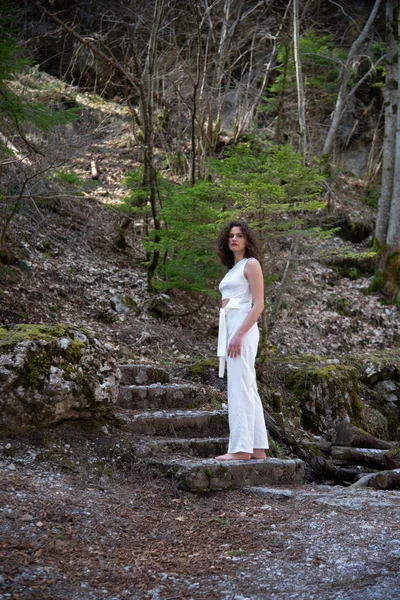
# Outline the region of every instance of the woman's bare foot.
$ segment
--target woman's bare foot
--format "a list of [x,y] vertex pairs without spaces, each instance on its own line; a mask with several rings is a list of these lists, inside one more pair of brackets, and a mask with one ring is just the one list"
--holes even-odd
[[223,461],[242,460],[250,460],[252,454],[243,452],[238,452],[236,453],[226,453],[226,454],[215,457],[217,461]]
[[266,460],[266,454],[265,450],[261,449],[254,449],[252,455],[251,454],[251,459],[262,460]]

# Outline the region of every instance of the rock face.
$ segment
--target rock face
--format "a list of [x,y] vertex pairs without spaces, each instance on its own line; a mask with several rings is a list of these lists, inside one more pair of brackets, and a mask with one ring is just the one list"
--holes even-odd
[[359,397],[357,370],[351,366],[330,364],[328,365],[311,365],[301,369],[295,369],[288,379],[289,388],[293,390],[300,401],[303,423],[306,428],[318,433],[330,429],[343,419],[357,422],[361,414],[362,406]]
[[[269,428],[276,440],[291,437],[296,440],[300,435],[304,436],[301,443],[311,435],[323,436],[334,445],[346,445],[357,447],[389,449],[400,440],[400,362],[398,348],[373,353],[329,358],[314,355],[302,356],[273,357],[258,365],[259,389],[266,411],[272,418],[272,422],[268,421]],[[318,452],[325,452],[325,448],[314,448]]]
[[68,419],[102,417],[111,410],[117,399],[120,373],[116,362],[110,355],[110,348],[98,341],[90,331],[70,325],[43,325],[22,324],[7,328],[0,328],[0,427],[4,433],[27,430],[46,426]]

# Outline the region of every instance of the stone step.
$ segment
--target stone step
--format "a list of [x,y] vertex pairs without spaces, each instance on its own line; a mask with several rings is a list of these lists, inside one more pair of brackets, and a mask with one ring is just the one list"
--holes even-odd
[[125,365],[118,365],[121,372],[120,386],[139,385],[149,385],[155,383],[169,383],[170,379],[169,373],[162,368],[150,365],[134,364],[129,364]]
[[117,404],[121,407],[133,409],[153,410],[194,408],[205,402],[205,396],[198,387],[188,384],[152,384],[150,385],[138,385],[124,386],[120,387]]
[[177,480],[181,488],[197,492],[206,492],[243,487],[264,485],[268,486],[275,485],[302,485],[305,480],[305,463],[299,459],[291,459],[285,460],[274,458],[269,458],[265,460],[235,461],[219,462],[214,459],[205,459],[201,460],[182,458],[177,458],[165,460],[152,458],[147,460],[148,467],[156,474],[171,477]]
[[123,421],[125,430],[134,433],[141,435],[183,438],[226,436],[228,435],[228,421],[227,410],[160,411],[150,412],[143,412],[136,414],[129,414],[126,409],[121,412],[116,411],[116,417]]
[[135,456],[141,458],[150,456],[178,454],[190,457],[199,457],[208,458],[220,455],[227,451],[229,439],[228,437],[218,437],[214,438],[141,438],[133,443]]

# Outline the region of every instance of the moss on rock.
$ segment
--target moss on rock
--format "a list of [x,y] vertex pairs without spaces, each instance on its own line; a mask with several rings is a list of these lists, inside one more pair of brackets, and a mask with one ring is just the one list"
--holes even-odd
[[66,324],[60,323],[55,325],[37,324],[19,324],[14,326],[4,327],[0,328],[0,353],[4,354],[8,351],[13,349],[18,343],[28,341],[34,341],[55,342],[64,337],[74,339],[74,332],[83,334],[89,338],[94,336],[90,331],[85,329]]
[[109,411],[117,398],[119,373],[115,359],[109,356],[109,352],[90,331],[70,325],[60,323],[53,325],[24,324],[0,329],[0,424],[4,431],[16,431],[48,425],[69,418],[77,418],[102,415]]
[[74,365],[78,364],[85,350],[89,345],[89,337],[93,337],[90,332],[70,325],[58,324],[54,326],[48,325],[19,324],[14,327],[0,329],[0,355],[12,353],[18,345],[25,345],[30,341],[29,348],[25,352],[23,364],[16,370],[13,385],[15,389],[20,386],[24,388],[35,389],[40,387],[49,371],[51,366],[55,365],[63,371],[70,375]]
[[341,252],[333,253],[323,259],[323,263],[336,269],[341,277],[348,277],[352,279],[355,279],[363,275],[372,275],[375,271],[378,254],[376,251],[356,252],[347,250]]
[[207,377],[207,372],[211,369],[217,371],[218,369],[218,359],[214,358],[210,358],[208,359],[204,359],[200,360],[191,366],[189,368],[189,372],[194,378],[203,379]]
[[353,423],[358,424],[363,406],[359,396],[358,379],[356,369],[345,365],[335,365],[329,364],[310,366],[293,371],[288,377],[286,383],[300,403],[302,415],[302,422],[304,427],[314,432],[319,433],[333,426],[338,419],[350,418]]
[[384,439],[385,440],[390,439],[391,435],[389,429],[389,422],[387,416],[377,409],[370,406],[364,405],[360,418],[361,428],[368,433],[380,439]]

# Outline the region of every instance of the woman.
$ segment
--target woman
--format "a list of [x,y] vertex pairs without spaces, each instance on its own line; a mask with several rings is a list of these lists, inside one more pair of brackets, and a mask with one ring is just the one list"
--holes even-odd
[[262,405],[257,389],[254,363],[259,339],[257,321],[264,307],[263,275],[258,257],[257,243],[254,234],[245,222],[238,220],[230,223],[223,229],[218,239],[218,252],[222,263],[230,269],[220,284],[219,288],[222,295],[222,306],[220,313],[218,352],[220,359],[220,377],[224,377],[225,361],[227,365],[228,389],[228,410],[230,434],[228,452],[215,458],[220,461],[259,459],[266,459],[265,451],[269,446]]

